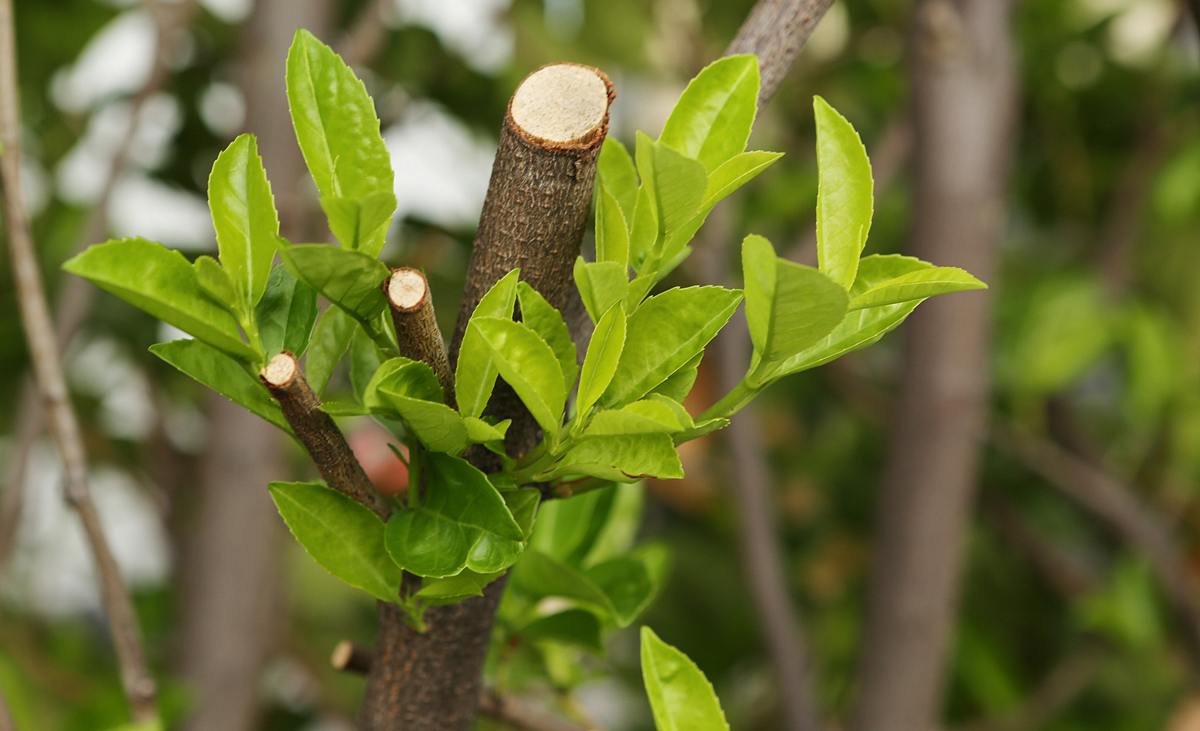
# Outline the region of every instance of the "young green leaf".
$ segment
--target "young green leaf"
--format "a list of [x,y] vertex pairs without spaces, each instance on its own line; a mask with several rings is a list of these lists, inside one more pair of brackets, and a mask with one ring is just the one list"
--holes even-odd
[[586,262],[582,257],[578,257],[575,263],[573,273],[577,288],[587,311],[593,322],[597,322],[613,305],[624,300],[629,292],[629,283],[626,267],[615,262]]
[[691,426],[692,422],[690,418],[682,419],[687,413],[682,414],[660,399],[650,398],[633,402],[618,409],[602,410],[595,413],[583,433],[583,437],[633,435],[640,434],[669,434],[681,431]]
[[867,153],[857,133],[848,121],[818,95],[814,100],[819,184],[817,202],[817,241],[820,270],[847,290],[855,282],[860,254],[864,248],[871,222],[873,207],[873,183]]
[[466,428],[469,440],[473,443],[490,443],[503,441],[508,428],[511,423],[511,419],[506,419],[494,425],[476,417],[463,417],[463,422]]
[[239,305],[242,301],[229,275],[213,257],[206,255],[200,255],[192,264],[200,287],[212,300],[237,318],[242,310]]
[[427,364],[404,357],[396,357],[387,360],[377,367],[363,391],[363,402],[370,408],[384,407],[384,403],[378,394],[381,389],[386,389],[395,395],[428,401],[444,403],[443,390],[431,367]]
[[912,257],[897,255],[873,255],[865,259],[877,259],[880,266],[894,269],[894,276],[874,283],[871,287],[855,294],[849,305],[849,309],[859,309],[899,303],[911,300],[924,299],[932,296],[970,290],[986,289],[986,285],[968,272],[956,267],[939,267]]
[[589,476],[616,482],[630,482],[650,477],[665,479],[678,479],[685,476],[673,442],[668,434],[641,433],[633,435],[599,436],[582,439],[568,450],[552,470],[552,476],[574,475]]
[[698,376],[698,369],[703,357],[703,352],[697,354],[694,358],[649,392],[664,396],[678,402],[682,403],[691,391]]
[[269,490],[278,510],[294,536],[314,560],[339,579],[384,601],[396,601],[402,576],[401,569],[389,560],[384,545],[384,524],[372,511],[346,496],[320,483],[302,483],[272,482]]
[[630,226],[629,265],[640,272],[646,260],[657,247],[661,238],[660,233],[659,214],[656,207],[652,183],[645,183],[638,189]]
[[528,642],[550,642],[579,647],[597,653],[603,653],[602,628],[599,619],[591,612],[580,609],[569,609],[544,616],[539,616],[517,631],[521,638]]
[[377,259],[364,253],[325,244],[283,245],[280,249],[282,258],[295,275],[349,315],[370,333],[377,334],[380,328],[377,316],[386,309],[386,301],[380,286],[390,274],[386,265]]
[[596,260],[614,262],[624,267],[628,267],[629,259],[629,230],[625,216],[616,198],[602,186],[597,188],[595,207]]
[[[491,395],[498,373],[489,348],[476,329],[469,324],[464,334],[460,347],[455,376],[456,398],[460,414],[477,417],[481,415]],[[479,302],[471,317],[471,322],[477,318],[496,317],[511,319],[515,307],[519,270],[514,269],[498,280]]]
[[456,411],[441,403],[414,398],[397,393],[388,388],[379,388],[377,397],[382,405],[377,411],[390,412],[399,417],[410,431],[429,450],[455,455],[461,453],[471,441],[462,416]]
[[139,237],[115,240],[92,246],[63,264],[64,270],[87,279],[98,286],[171,325],[227,353],[246,360],[256,359],[256,352],[242,340],[237,320],[224,308],[216,304],[200,285],[195,270],[180,253]]
[[220,351],[200,341],[183,339],[152,345],[149,351],[159,358],[195,380],[287,432],[291,430],[278,404],[255,377],[249,373],[243,364]]
[[654,586],[644,565],[634,558],[622,558],[600,564],[587,570],[581,570],[537,550],[526,550],[513,572],[513,584],[526,593],[536,596],[555,596],[565,598],[595,613],[602,619],[610,620],[620,627],[628,626],[640,613],[653,595]]
[[208,183],[209,202],[221,263],[240,295],[241,311],[251,313],[265,291],[276,249],[276,239],[279,233],[279,222],[272,193],[254,136],[242,133],[219,155],[212,168]]
[[345,246],[358,249],[373,257],[381,250],[386,234],[386,225],[395,207],[392,172],[389,154],[380,134],[380,123],[371,100],[363,84],[337,54],[307,31],[298,29],[288,54],[286,73],[287,96],[298,143],[317,188],[333,232]]
[[733,156],[709,173],[703,199],[700,208],[703,213],[710,211],[716,204],[756,177],[782,157],[783,153],[763,151],[746,151]]
[[426,456],[427,482],[419,507],[398,513],[388,522],[386,536],[387,552],[398,565],[419,576],[442,577],[457,575],[465,568],[483,574],[501,571],[516,561],[522,549],[523,533],[499,494],[484,474],[463,460],[443,454],[431,453]]
[[565,388],[568,392],[575,384],[579,369],[577,351],[569,330],[560,312],[556,309],[539,293],[525,282],[520,282],[518,288],[518,300],[520,304],[521,321],[537,333],[552,349],[559,363]]
[[742,260],[746,300],[746,313],[757,364],[757,375],[766,378],[777,365],[816,342],[833,330],[845,315],[848,298],[845,290],[818,270],[778,258],[770,242],[761,236],[751,235],[743,241]]
[[549,435],[556,435],[560,427],[566,398],[566,391],[561,371],[553,350],[534,330],[524,324],[501,318],[479,318],[472,323],[491,352],[491,356],[501,376],[513,389],[542,429]]
[[271,271],[264,293],[255,310],[255,317],[264,353],[268,357],[282,351],[290,352],[299,357],[307,349],[317,316],[317,292],[295,276],[286,266],[277,266]]
[[626,334],[626,315],[623,307],[619,304],[608,310],[598,322],[588,346],[581,372],[577,400],[577,409],[580,416],[585,416],[595,404],[606,389],[615,373],[623,350]]
[[641,661],[644,684],[651,704],[656,728],[660,731],[728,731],[729,727],[713,687],[697,666],[684,653],[662,641],[649,627],[643,627],[641,633]]
[[632,216],[638,181],[637,175],[632,159],[623,144],[609,135],[603,142],[598,160],[597,174],[599,185],[616,199],[626,220]]
[[[653,183],[654,202],[663,241],[668,241],[677,236],[696,215],[703,199],[707,183],[706,173],[702,165],[663,144],[650,143],[652,147]],[[667,252],[663,258],[669,258],[671,252]]]
[[688,85],[667,120],[660,138],[661,142],[702,163],[706,170],[711,171],[745,149],[756,113],[760,79],[756,56],[745,54],[724,57],[708,65]]
[[576,565],[581,565],[581,558],[591,550],[593,541],[601,530],[612,505],[615,485],[607,488],[589,491],[568,500],[548,500],[539,511],[529,547],[557,559]]
[[465,569],[460,573],[451,577],[427,579],[423,581],[415,596],[433,606],[456,603],[472,597],[482,596],[483,589],[501,576],[503,572],[495,572],[483,574]]
[[608,407],[619,406],[640,398],[660,384],[699,354],[732,316],[742,298],[741,292],[712,286],[671,289],[649,298],[629,317],[625,346],[616,372],[600,403]]
[[329,307],[320,317],[313,331],[305,365],[306,377],[317,396],[323,394],[337,364],[346,353],[358,325],[345,311],[335,307]]

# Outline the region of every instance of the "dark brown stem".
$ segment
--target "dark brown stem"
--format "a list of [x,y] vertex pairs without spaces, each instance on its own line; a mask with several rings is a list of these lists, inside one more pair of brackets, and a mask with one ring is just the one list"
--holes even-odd
[[307,383],[296,359],[291,353],[284,352],[275,356],[260,372],[260,379],[279,403],[286,419],[328,486],[339,491],[373,510],[383,519],[387,519],[388,511],[333,419],[321,409],[320,401]]
[[759,57],[761,80],[759,107],[763,107],[777,90],[819,21],[833,3],[833,0],[759,0],[743,23],[725,54],[753,53]]
[[400,354],[408,358],[426,363],[433,369],[444,391],[448,403],[454,403],[454,381],[444,340],[436,320],[431,291],[426,277],[421,271],[413,268],[402,267],[394,269],[382,287],[390,305]]
[[[975,293],[923,304],[907,324],[903,376],[892,423],[889,453],[877,509],[877,528],[860,673],[860,692],[851,728],[860,731],[924,731],[939,724],[947,656],[957,607],[965,533],[969,525],[988,410],[991,296]],[[915,192],[913,221],[908,252],[939,264],[962,266],[996,287],[998,248],[1004,234],[1015,103],[1015,79],[1010,33],[1010,3],[993,0],[925,0],[917,5],[912,43],[912,67]]]
[[20,315],[32,363],[35,379],[63,464],[66,499],[78,515],[96,565],[102,597],[118,659],[122,683],[134,722],[149,723],[157,719],[155,682],[149,672],[133,605],[121,578],[91,498],[87,458],[78,422],[69,398],[57,338],[43,287],[37,257],[25,212],[20,182],[20,113],[13,10],[11,0],[0,0],[0,179],[3,184],[5,222]]

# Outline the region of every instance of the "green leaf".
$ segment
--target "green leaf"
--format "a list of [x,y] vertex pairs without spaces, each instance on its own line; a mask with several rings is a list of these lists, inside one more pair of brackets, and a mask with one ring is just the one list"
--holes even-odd
[[503,441],[508,427],[511,423],[511,419],[506,419],[495,425],[491,424],[477,417],[463,417],[463,422],[467,430],[468,437],[472,443],[489,443]]
[[542,429],[553,437],[560,429],[566,397],[566,391],[561,371],[553,350],[534,330],[524,324],[501,318],[474,318],[471,326],[476,328],[482,340],[490,348],[492,358],[501,376],[513,389]]
[[630,290],[626,267],[615,262],[586,262],[582,257],[578,257],[575,262],[573,274],[581,298],[592,321],[596,322],[615,304],[624,300]]
[[484,588],[500,577],[504,572],[495,572],[483,574],[464,569],[461,573],[451,577],[426,579],[422,583],[421,589],[414,595],[432,605],[454,604],[472,597],[482,596]]
[[201,287],[195,270],[180,253],[141,238],[127,238],[94,245],[64,263],[63,270],[89,280],[98,286],[171,325],[227,353],[246,360],[256,359],[257,353],[241,339],[238,322],[228,311],[214,302]]
[[244,364],[201,341],[182,339],[150,346],[151,353],[195,380],[287,432],[291,430],[278,404],[265,388],[246,368]]
[[384,524],[372,511],[350,498],[320,483],[286,482],[273,482],[268,488],[277,508],[293,535],[314,560],[337,578],[384,601],[396,601],[402,576],[401,569],[390,560],[384,547]]
[[626,315],[623,307],[619,304],[607,311],[600,319],[592,335],[582,367],[577,398],[577,412],[585,417],[607,388],[615,373],[622,353],[626,336]]
[[820,270],[847,290],[855,282],[859,259],[867,238],[873,211],[873,184],[869,160],[865,149],[857,133],[848,121],[818,95],[814,100],[819,181],[817,204],[817,241]]
[[286,266],[278,266],[271,270],[264,294],[256,307],[255,316],[264,353],[268,357],[282,351],[288,351],[299,357],[307,349],[317,317],[317,292],[295,276]]
[[[665,248],[661,259],[668,259],[690,239],[687,227],[699,210],[706,189],[707,179],[704,167],[695,161],[662,144],[652,144],[654,203]],[[688,238],[678,240],[682,230]]]
[[433,451],[457,454],[464,450],[471,441],[467,425],[460,414],[444,404],[443,391],[435,374],[427,364],[402,357],[388,359],[378,367],[363,390],[363,401],[373,413],[393,416],[402,420],[411,433],[427,448]]
[[392,171],[388,152],[380,134],[380,124],[372,102],[363,84],[335,52],[303,29],[297,31],[287,57],[286,82],[289,105],[298,143],[317,188],[333,232],[345,246],[361,250],[373,258],[381,250],[386,234],[386,225],[395,206]]
[[380,285],[390,276],[387,266],[377,259],[364,253],[325,244],[306,244],[281,246],[281,256],[294,274],[349,315],[371,334],[377,336],[380,329],[378,316],[386,307],[386,300]]
[[694,358],[653,389],[650,394],[659,394],[678,402],[683,402],[691,391],[698,376],[698,370],[704,354],[700,352]]
[[501,571],[516,561],[522,549],[523,533],[499,494],[484,474],[463,460],[443,454],[429,453],[425,462],[428,477],[420,506],[395,514],[387,525],[387,551],[398,565],[419,576],[442,577],[456,575],[465,568],[483,574]]
[[265,291],[275,253],[279,222],[270,185],[258,151],[255,136],[242,133],[216,158],[208,182],[208,197],[221,263],[241,296],[242,310],[251,313]]
[[382,362],[373,373],[363,392],[363,401],[370,409],[386,405],[378,393],[382,389],[386,389],[395,395],[435,402],[444,403],[443,390],[431,367],[427,364],[404,357],[395,357]]
[[192,262],[200,288],[217,304],[237,318],[239,314],[239,304],[241,300],[228,273],[222,268],[215,258],[206,255],[202,255]]
[[611,486],[603,489],[593,490],[565,500],[554,500],[546,502],[539,511],[529,546],[554,558],[576,565],[581,564],[581,559],[590,549],[602,527],[613,502],[614,490]]
[[526,550],[513,572],[513,584],[525,592],[537,596],[555,596],[564,598],[596,613],[603,619],[610,619],[619,627],[628,626],[639,614],[653,595],[654,587],[644,565],[636,559],[628,558],[615,559],[585,570],[580,570],[537,550]]
[[987,285],[960,268],[935,266],[915,258],[898,255],[874,255],[883,265],[895,267],[895,274],[892,278],[877,282],[868,289],[857,293],[849,304],[849,309],[858,309],[924,299],[932,296],[970,290],[986,289]]
[[351,340],[348,362],[348,375],[353,395],[360,401],[364,399],[365,391],[373,376],[384,362],[388,359],[391,353],[382,353],[365,331],[361,328],[357,328]]
[[573,475],[590,476],[617,482],[628,482],[650,477],[665,479],[678,479],[683,477],[683,470],[672,439],[668,434],[641,434],[632,435],[588,437],[575,443],[563,456],[551,472],[551,476]]
[[745,280],[746,314],[757,364],[755,375],[757,380],[768,379],[774,367],[821,339],[835,328],[846,313],[848,298],[845,290],[818,270],[778,258],[770,242],[761,236],[749,235],[743,242],[742,253],[743,275]]
[[[469,323],[460,346],[455,375],[456,401],[461,414],[477,417],[481,415],[490,397],[499,372],[488,347],[477,330]],[[498,280],[484,296],[474,310],[471,319],[490,317],[511,318],[515,307],[519,270],[514,269]]]
[[640,272],[648,256],[655,250],[660,239],[661,232],[652,183],[647,183],[638,189],[630,226],[629,263],[636,270]]
[[713,687],[697,666],[684,653],[662,641],[649,627],[643,627],[641,631],[641,663],[644,683],[652,708],[656,729],[660,731],[728,731],[729,727]]
[[583,433],[583,437],[633,435],[642,434],[671,434],[690,427],[692,423],[690,417],[684,419],[682,414],[663,400],[651,398],[633,402],[618,409],[600,410],[594,414]]
[[599,155],[597,173],[600,185],[604,189],[616,199],[625,218],[629,219],[632,215],[638,184],[637,174],[632,159],[623,144],[609,135],[604,141]]
[[569,330],[560,312],[556,309],[539,293],[525,282],[520,282],[518,288],[518,297],[521,313],[521,321],[537,333],[552,349],[559,363],[565,388],[569,392],[575,384],[579,369],[577,352]]
[[715,169],[709,174],[703,199],[700,208],[702,212],[708,212],[719,202],[756,177],[782,157],[784,153],[761,151],[748,151],[734,155]]
[[521,528],[523,536],[528,537],[531,533],[535,517],[538,511],[541,500],[541,493],[539,489],[534,487],[527,487],[506,491],[501,494],[514,519]]
[[538,617],[517,631],[525,641],[534,642],[548,641],[581,647],[597,653],[603,653],[602,628],[596,615],[591,612],[580,609],[569,609],[552,614]]
[[667,120],[660,138],[661,142],[700,162],[710,171],[745,149],[755,117],[760,80],[756,56],[745,54],[724,57],[708,65],[689,83]]
[[358,328],[356,322],[344,311],[335,307],[330,307],[321,315],[313,332],[305,364],[306,377],[314,391],[319,396],[323,394],[337,364],[347,351],[354,334]]
[[614,262],[624,267],[628,267],[629,259],[630,235],[625,216],[617,199],[602,186],[597,189],[595,208],[596,260]]
[[741,292],[712,286],[671,289],[649,298],[629,317],[625,346],[616,372],[601,401],[606,407],[619,406],[637,399],[648,393],[699,354],[732,316],[742,298]]

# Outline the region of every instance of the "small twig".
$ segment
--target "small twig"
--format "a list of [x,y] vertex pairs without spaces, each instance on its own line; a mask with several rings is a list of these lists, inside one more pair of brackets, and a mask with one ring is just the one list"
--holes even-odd
[[308,384],[294,355],[285,352],[275,355],[260,372],[260,379],[279,403],[286,419],[329,487],[338,490],[386,519],[388,510],[332,418],[321,409],[320,401]]
[[20,313],[37,385],[63,462],[66,499],[79,516],[97,568],[102,597],[118,659],[123,686],[134,722],[151,722],[157,719],[155,683],[148,671],[134,609],[106,539],[90,495],[88,465],[79,426],[68,394],[55,332],[43,287],[34,245],[25,214],[20,185],[20,115],[12,0],[0,0],[0,147],[0,178],[3,182],[6,229]]
[[399,349],[401,355],[427,364],[432,368],[442,386],[448,403],[454,398],[454,382],[445,343],[437,322],[432,297],[432,292],[427,279],[421,271],[413,268],[403,267],[394,269],[382,287],[390,306]]
[[820,20],[832,4],[834,0],[758,0],[726,51],[726,55],[742,53],[754,53],[759,57],[761,81],[759,107],[763,107],[776,91]]

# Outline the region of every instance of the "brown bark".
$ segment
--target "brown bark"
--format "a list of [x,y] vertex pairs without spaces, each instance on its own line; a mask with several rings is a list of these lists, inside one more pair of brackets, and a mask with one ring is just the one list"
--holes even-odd
[[[970,518],[988,404],[991,298],[974,294],[924,304],[908,324],[902,381],[879,506],[858,702],[852,727],[861,731],[924,731],[937,725],[948,649],[954,623],[965,534]],[[910,253],[940,264],[964,267],[995,286],[997,249],[1004,229],[1015,85],[1009,33],[1010,3],[997,0],[925,0],[918,6],[912,48],[916,182]]]
[[725,54],[754,53],[759,57],[761,81],[759,100],[760,109],[771,98],[780,85],[819,21],[832,4],[834,0],[759,0],[754,7],[728,48]]
[[383,287],[390,306],[400,354],[408,358],[426,363],[433,369],[444,391],[447,402],[453,404],[454,394],[454,382],[445,342],[437,322],[431,292],[426,276],[417,269],[402,267],[393,270]]

